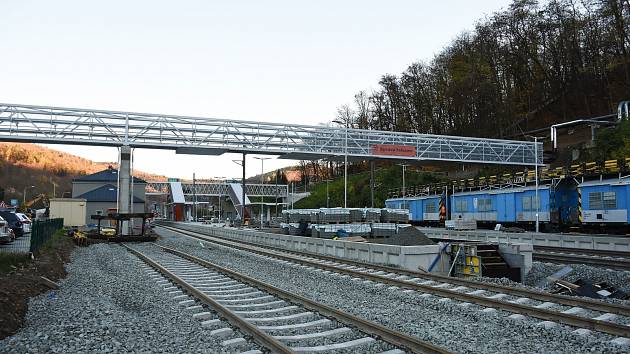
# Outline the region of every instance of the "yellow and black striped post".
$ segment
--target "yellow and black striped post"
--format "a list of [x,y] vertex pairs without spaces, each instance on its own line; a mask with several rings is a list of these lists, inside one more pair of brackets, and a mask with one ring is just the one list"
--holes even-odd
[[580,188],[577,188],[578,198],[578,222],[581,224],[583,221],[582,208],[582,193]]

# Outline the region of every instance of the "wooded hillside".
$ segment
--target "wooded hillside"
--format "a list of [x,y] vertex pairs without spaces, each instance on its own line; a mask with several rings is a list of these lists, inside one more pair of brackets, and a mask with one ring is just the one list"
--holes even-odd
[[[40,194],[46,194],[52,197],[53,193],[53,182],[56,186],[56,197],[62,197],[64,192],[71,192],[71,180],[76,177],[97,172],[106,169],[109,165],[116,166],[116,163],[108,162],[94,162],[74,155],[33,144],[0,143],[0,187],[5,191],[4,200],[7,201],[13,197],[22,201],[24,189],[35,184],[36,188],[27,190],[27,198]],[[164,176],[150,174],[135,170],[133,175],[146,180],[167,180]]]
[[629,45],[630,2],[626,0],[554,0],[542,3],[532,0],[516,0],[506,9],[478,22],[473,30],[457,37],[429,62],[414,62],[399,75],[386,74],[381,77],[378,88],[372,92],[361,91],[355,95],[353,103],[339,107],[337,118],[353,127],[410,132],[490,137],[516,137],[528,130],[571,119],[608,114],[616,110],[618,102],[630,98],[630,68]]

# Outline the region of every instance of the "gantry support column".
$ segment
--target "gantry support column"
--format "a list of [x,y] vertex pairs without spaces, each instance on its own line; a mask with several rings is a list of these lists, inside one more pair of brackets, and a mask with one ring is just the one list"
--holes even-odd
[[[130,213],[130,197],[131,167],[131,149],[127,144],[120,147],[118,181],[119,179],[118,192],[118,213]],[[121,231],[126,234],[129,234],[129,221],[124,221],[121,226]]]
[[246,167],[246,155],[247,154],[243,153],[242,158],[242,192],[241,211],[242,223],[244,226],[245,222],[245,199],[246,195],[245,190]]

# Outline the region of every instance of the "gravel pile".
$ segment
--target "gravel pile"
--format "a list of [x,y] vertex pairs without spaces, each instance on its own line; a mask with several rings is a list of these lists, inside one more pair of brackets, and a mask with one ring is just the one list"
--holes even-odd
[[181,236],[174,237],[172,232],[159,228],[158,232],[165,236],[159,242],[244,273],[271,284],[390,327],[410,334],[458,353],[547,353],[584,352],[617,353],[629,351],[630,347],[622,347],[609,342],[615,337],[598,333],[582,336],[571,333],[575,328],[559,325],[549,328],[537,325],[542,321],[529,318],[514,320],[508,318],[509,313],[498,311],[481,312],[481,307],[471,304],[464,305],[452,300],[439,301],[435,296],[424,296],[416,292],[405,293],[398,289],[391,289],[381,284],[367,284],[362,281],[288,265],[240,251],[234,251]]
[[72,262],[67,265],[68,276],[61,283],[61,289],[45,293],[30,300],[25,327],[15,335],[0,341],[0,352],[7,353],[75,353],[140,352],[204,353],[221,352],[218,340],[208,335],[208,330],[203,329],[198,321],[192,318],[190,313],[185,313],[170,296],[141,270],[139,260],[119,245],[98,244],[83,248],[78,248],[73,252]]

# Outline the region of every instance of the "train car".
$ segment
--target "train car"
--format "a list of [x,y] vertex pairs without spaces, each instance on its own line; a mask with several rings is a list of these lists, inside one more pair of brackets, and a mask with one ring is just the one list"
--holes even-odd
[[386,200],[386,207],[391,208],[408,209],[410,212],[410,223],[418,225],[438,225],[445,217],[445,213],[446,209],[444,207],[442,218],[440,214],[441,202],[441,195],[430,195],[432,196],[427,196],[400,198],[394,198]]
[[497,223],[498,219],[498,211],[502,207],[498,205],[498,199],[496,194],[490,194],[489,191],[473,191],[471,192],[467,192],[457,193],[451,196],[450,200],[450,204],[452,208],[451,213],[451,219],[474,220],[479,224],[492,223]]
[[386,208],[397,209],[407,209],[408,207],[408,198],[402,199],[404,198],[390,198],[385,201],[385,204]]
[[628,231],[628,224],[630,221],[628,210],[630,203],[630,181],[619,179],[614,180],[592,181],[581,183],[578,188],[581,199],[581,223],[586,227],[605,230],[605,229],[612,228]]
[[630,214],[627,210],[630,206],[630,180],[618,179],[579,182],[573,178],[556,179],[550,183],[538,186],[538,202],[536,198],[536,187],[530,186],[462,192],[456,192],[448,197],[448,203],[443,203],[444,197],[439,195],[391,199],[386,202],[387,207],[409,209],[412,223],[426,225],[439,224],[444,218],[449,219],[476,220],[480,227],[493,227],[498,223],[508,226],[517,226],[527,229],[534,230],[537,212],[541,230],[552,231],[585,231],[592,230],[600,232],[630,232]]
[[560,186],[540,185],[538,189],[538,203],[536,197],[536,190],[534,186],[456,193],[450,197],[451,219],[475,220],[482,226],[492,226],[498,223],[505,225],[519,226],[530,229],[534,227],[537,213],[540,225],[549,224],[554,216],[557,223],[569,223],[570,219],[568,215],[571,208],[563,205],[577,199],[577,193],[573,187],[575,197],[571,197],[571,188]]
[[514,198],[514,207],[509,209],[504,212],[504,220],[517,224],[535,224],[536,218],[536,213],[538,213],[538,218],[539,222],[544,223],[549,222],[551,218],[551,203],[550,186],[540,186],[538,189],[538,203],[536,197],[536,191],[535,187],[518,188],[508,194]]
[[492,226],[497,223],[505,225],[534,225],[537,211],[541,223],[549,222],[551,217],[550,194],[550,187],[547,185],[538,187],[538,198],[540,202],[536,203],[536,192],[535,187],[522,187],[491,190],[456,193],[450,197],[451,219],[474,220],[481,224]]
[[426,225],[437,225],[440,221],[440,202],[441,196],[435,195],[430,196],[416,197],[412,203],[410,203],[411,219],[412,223]]

